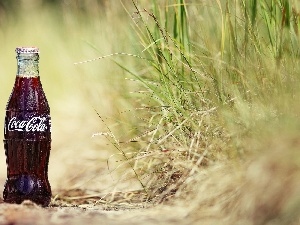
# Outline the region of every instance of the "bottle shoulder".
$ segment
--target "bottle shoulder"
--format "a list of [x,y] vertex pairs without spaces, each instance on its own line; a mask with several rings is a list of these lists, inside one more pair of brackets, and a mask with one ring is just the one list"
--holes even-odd
[[20,111],[24,110],[31,111],[50,111],[49,105],[45,94],[42,87],[39,77],[31,78],[17,77],[15,83],[14,87],[8,101],[6,108],[7,110]]

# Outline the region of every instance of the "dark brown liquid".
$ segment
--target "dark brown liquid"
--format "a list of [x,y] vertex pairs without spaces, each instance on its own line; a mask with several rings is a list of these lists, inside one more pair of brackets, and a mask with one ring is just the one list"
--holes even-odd
[[18,77],[17,75],[14,88],[7,105],[6,112],[4,134],[4,143],[7,166],[7,179],[3,195],[4,201],[12,203],[20,203],[24,200],[29,199],[43,206],[47,206],[51,198],[51,188],[48,179],[48,164],[51,146],[51,132],[50,111],[49,106],[42,88],[39,77]]

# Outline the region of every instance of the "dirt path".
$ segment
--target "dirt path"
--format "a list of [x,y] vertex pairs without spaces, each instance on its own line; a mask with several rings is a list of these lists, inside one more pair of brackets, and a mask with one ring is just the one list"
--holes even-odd
[[19,225],[45,224],[87,224],[85,223],[94,224],[114,224],[120,224],[118,218],[129,212],[121,211],[106,211],[99,207],[92,206],[80,207],[76,206],[60,207],[54,207],[42,208],[33,204],[30,202],[26,202],[20,205],[13,205],[4,203],[0,205],[0,223],[10,225]]
[[170,213],[169,209],[162,210],[161,206],[153,207],[149,207],[149,205],[136,204],[129,207],[121,203],[117,208],[115,204],[112,208],[106,207],[109,205],[97,205],[89,204],[77,206],[68,205],[56,206],[51,206],[47,208],[42,208],[28,201],[29,202],[24,202],[20,205],[2,203],[0,206],[0,224],[11,225],[26,225],[43,224],[58,225],[62,224],[67,225],[71,224],[78,225],[86,224],[90,225],[103,224],[112,224],[110,225],[121,224],[129,225],[142,224],[185,224],[181,219],[183,215]]
[[42,208],[30,202],[25,202],[20,205],[16,205],[8,204],[4,203],[0,205],[0,224],[15,225],[19,225],[45,224],[87,224],[118,224],[122,221],[120,217],[121,217],[128,213],[128,211],[107,211],[100,207],[96,207],[92,205],[83,207],[73,206],[54,206],[46,208]]
[[160,224],[191,224],[189,223],[184,223],[182,219],[186,217],[186,213],[182,209],[175,211],[173,207],[168,203],[162,204],[155,204],[145,201],[145,195],[143,191],[121,192],[110,193],[105,195],[95,192],[79,190],[65,191],[54,192],[53,198],[49,207],[43,208],[29,201],[25,201],[20,205],[4,203],[0,198],[0,225],[37,225],[41,224],[58,225],[67,225],[72,224],[79,225],[86,224],[90,225],[103,224],[110,224],[137,225],[141,224],[145,225]]

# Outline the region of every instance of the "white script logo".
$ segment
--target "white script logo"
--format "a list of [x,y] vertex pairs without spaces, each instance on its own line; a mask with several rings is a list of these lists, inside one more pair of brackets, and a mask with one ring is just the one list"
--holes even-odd
[[29,120],[27,121],[19,120],[15,117],[12,117],[8,124],[8,131],[20,131],[33,132],[37,131],[38,132],[42,132],[46,131],[47,127],[46,121],[48,120],[44,117],[33,117]]

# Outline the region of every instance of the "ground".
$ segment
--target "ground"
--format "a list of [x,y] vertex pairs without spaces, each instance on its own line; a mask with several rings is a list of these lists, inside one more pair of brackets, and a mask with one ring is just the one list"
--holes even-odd
[[79,205],[64,203],[54,200],[50,206],[46,208],[40,207],[29,201],[25,201],[20,205],[4,203],[0,204],[0,224],[13,225],[51,224],[56,225],[65,224],[63,225],[74,224],[105,224],[126,224],[130,225],[139,224],[179,224],[177,223],[184,224],[181,220],[183,215],[177,214],[175,215],[170,213],[172,210],[165,206],[162,214],[161,205],[154,206],[149,203],[139,203],[129,204],[124,202],[122,203],[109,203],[83,204]]

